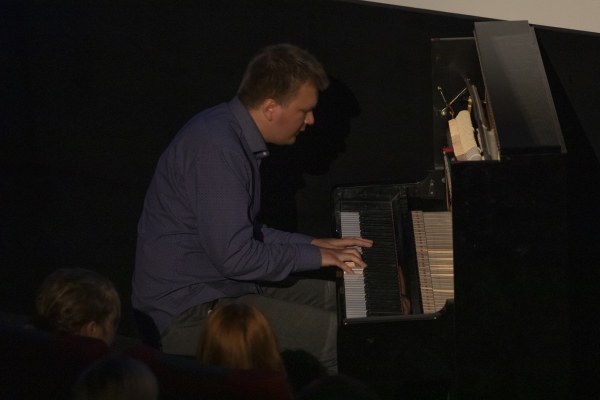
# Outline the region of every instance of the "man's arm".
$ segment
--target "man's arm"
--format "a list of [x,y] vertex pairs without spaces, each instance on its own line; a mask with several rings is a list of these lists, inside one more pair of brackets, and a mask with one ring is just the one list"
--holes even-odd
[[311,245],[308,240],[304,243],[279,243],[267,244],[255,239],[252,212],[253,203],[252,168],[245,156],[234,150],[213,147],[202,151],[198,156],[194,173],[195,205],[198,225],[197,229],[199,245],[222,275],[228,278],[242,280],[282,280],[292,272],[317,269],[321,263],[321,255],[318,249]]
[[268,244],[277,243],[283,244],[284,243],[295,243],[310,244],[314,238],[303,234],[287,232],[267,227],[266,225],[262,224],[261,230],[264,239],[264,243]]

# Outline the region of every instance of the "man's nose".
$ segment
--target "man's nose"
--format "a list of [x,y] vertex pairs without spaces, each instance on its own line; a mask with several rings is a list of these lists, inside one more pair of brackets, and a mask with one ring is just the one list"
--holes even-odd
[[307,125],[313,125],[314,123],[314,116],[312,111],[311,111],[306,114],[306,116],[304,122]]

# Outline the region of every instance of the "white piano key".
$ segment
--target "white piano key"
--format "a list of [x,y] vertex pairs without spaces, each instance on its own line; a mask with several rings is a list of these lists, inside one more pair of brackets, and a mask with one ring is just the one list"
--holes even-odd
[[[363,269],[359,267],[352,267],[353,274],[344,273],[344,284],[346,308],[346,318],[359,318],[367,316],[366,304],[364,288],[364,280]],[[359,212],[341,212],[340,217],[342,238],[350,236],[357,237],[361,237],[360,222],[360,216]]]

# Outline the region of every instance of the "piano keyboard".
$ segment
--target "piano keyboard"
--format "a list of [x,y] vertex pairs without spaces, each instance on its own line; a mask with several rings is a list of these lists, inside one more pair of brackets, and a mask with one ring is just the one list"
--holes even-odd
[[452,227],[452,219],[451,212],[432,212],[412,211],[413,226],[421,294],[424,313],[435,313],[444,307],[446,300],[454,297],[453,256]]
[[401,296],[397,265],[397,260],[394,228],[391,209],[372,209],[359,211],[344,211],[340,213],[341,232],[343,237],[352,236],[368,238],[374,241],[373,247],[360,249],[363,259],[368,266],[364,269],[357,267],[352,268],[355,274],[344,273],[344,288],[346,307],[346,318],[357,318],[370,316],[393,315],[402,315]]

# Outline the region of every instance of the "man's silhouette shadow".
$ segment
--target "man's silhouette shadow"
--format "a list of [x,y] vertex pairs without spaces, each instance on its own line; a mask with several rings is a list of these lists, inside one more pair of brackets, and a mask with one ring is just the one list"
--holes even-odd
[[315,122],[314,126],[307,126],[306,131],[299,135],[295,144],[290,146],[280,146],[268,144],[270,156],[263,160],[261,166],[262,192],[262,201],[260,218],[267,226],[289,232],[296,232],[298,227],[298,214],[296,202],[296,192],[307,185],[302,174],[317,175],[325,175],[329,170],[331,163],[336,160],[339,154],[346,151],[345,139],[350,133],[350,120],[360,114],[359,105],[353,93],[342,82],[330,76],[330,85],[327,89],[319,94],[319,100],[314,112]]

